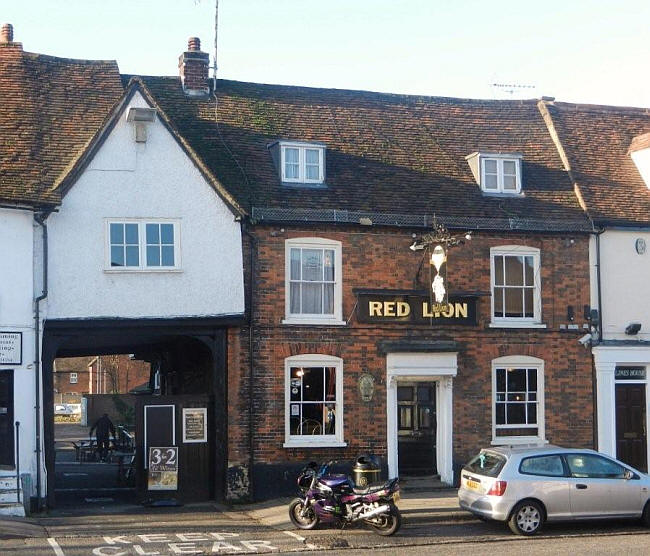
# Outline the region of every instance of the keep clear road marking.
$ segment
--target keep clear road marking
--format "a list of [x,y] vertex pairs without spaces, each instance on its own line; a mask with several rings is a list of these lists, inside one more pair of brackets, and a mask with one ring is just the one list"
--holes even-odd
[[47,538],[48,542],[52,548],[56,556],[65,556],[63,551],[59,545],[55,538]]

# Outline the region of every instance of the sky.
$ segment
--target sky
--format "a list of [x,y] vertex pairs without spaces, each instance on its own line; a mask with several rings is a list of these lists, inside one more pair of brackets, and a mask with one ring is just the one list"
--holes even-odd
[[[536,98],[550,95],[561,101],[650,107],[650,3],[646,0],[546,0],[542,2],[523,0],[219,0],[217,75],[223,79],[412,94],[474,98]],[[186,49],[188,36],[199,36],[204,51],[214,54],[215,0],[0,0],[0,22],[14,24],[14,38],[28,51],[72,58],[116,59],[123,74],[177,75],[178,56]],[[493,84],[519,85],[515,87],[498,87]]]

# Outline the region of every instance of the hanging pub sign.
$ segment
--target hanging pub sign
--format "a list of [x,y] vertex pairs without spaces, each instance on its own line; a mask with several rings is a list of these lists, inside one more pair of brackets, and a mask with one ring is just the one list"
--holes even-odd
[[635,366],[631,367],[617,366],[615,369],[615,380],[646,380],[646,367],[637,367]]
[[449,295],[444,303],[435,302],[427,292],[417,291],[391,290],[355,290],[357,297],[357,319],[363,323],[386,323],[440,325],[466,325],[473,326],[477,325],[477,295]]

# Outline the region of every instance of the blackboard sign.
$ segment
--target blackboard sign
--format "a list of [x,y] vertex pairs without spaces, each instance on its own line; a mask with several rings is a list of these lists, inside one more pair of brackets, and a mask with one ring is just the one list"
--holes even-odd
[[441,306],[432,302],[430,296],[425,293],[417,291],[360,291],[356,292],[358,301],[357,306],[357,317],[359,322],[366,323],[426,324],[431,325],[477,325],[477,296],[458,296],[450,295],[447,303]]
[[646,380],[646,367],[620,367],[616,367],[615,372],[615,380]]
[[207,408],[183,408],[183,443],[192,443],[207,442]]

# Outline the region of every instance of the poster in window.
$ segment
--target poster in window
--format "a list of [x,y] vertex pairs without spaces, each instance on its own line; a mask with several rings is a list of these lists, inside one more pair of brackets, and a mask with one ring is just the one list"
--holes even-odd
[[291,416],[299,416],[300,414],[300,408],[299,404],[291,404]]
[[150,447],[148,457],[148,490],[178,490],[178,447],[172,446],[170,447]]
[[183,443],[198,443],[207,442],[207,408],[183,408]]

